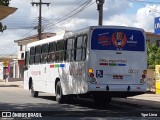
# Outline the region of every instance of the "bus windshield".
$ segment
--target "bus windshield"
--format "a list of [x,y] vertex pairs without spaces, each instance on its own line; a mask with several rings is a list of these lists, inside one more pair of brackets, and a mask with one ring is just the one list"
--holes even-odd
[[122,29],[113,29],[108,28],[104,29],[97,29],[99,28],[95,29],[94,30],[92,34],[91,41],[91,49],[94,50],[115,50],[132,51],[145,51],[145,40],[144,36],[143,31],[138,30]]

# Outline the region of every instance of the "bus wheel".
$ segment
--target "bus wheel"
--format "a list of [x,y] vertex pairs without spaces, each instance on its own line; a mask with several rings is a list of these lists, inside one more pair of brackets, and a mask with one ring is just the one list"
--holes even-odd
[[34,90],[33,83],[31,85],[31,96],[34,97],[38,97],[38,93],[40,92]]
[[61,85],[59,80],[56,85],[56,101],[59,103],[63,103],[64,101],[64,97],[62,93],[62,90]]

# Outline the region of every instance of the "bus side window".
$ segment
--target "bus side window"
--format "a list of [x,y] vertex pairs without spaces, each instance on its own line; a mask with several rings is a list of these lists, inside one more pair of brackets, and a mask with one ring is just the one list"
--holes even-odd
[[34,64],[35,58],[35,49],[36,48],[32,47],[30,49],[30,54],[29,63],[30,65]]
[[61,40],[57,42],[57,44],[56,49],[57,47],[56,51],[57,49],[55,59],[57,61],[63,61],[64,59],[64,49],[65,47],[64,40]]
[[35,64],[39,64],[41,59],[41,46],[39,45],[40,46],[36,46],[35,49]]
[[53,43],[49,43],[49,51],[48,58],[48,62],[54,62],[55,60],[55,54],[56,46],[56,42],[51,42]]
[[87,36],[78,36],[76,40],[76,61],[81,61],[85,60],[86,56],[86,52],[87,42]]
[[24,69],[27,70],[28,69],[29,59],[29,51],[26,51],[25,54],[25,64]]
[[46,63],[47,62],[48,54],[48,44],[44,44],[43,46],[42,44],[42,50],[41,59],[41,63]]
[[87,45],[87,36],[86,35],[84,36],[83,37],[82,50],[82,60],[85,60],[86,59],[86,55]]
[[66,45],[67,43],[66,48],[66,61],[73,61],[74,60],[74,56],[75,44],[74,45],[75,39],[73,38],[69,38],[68,40],[67,38]]

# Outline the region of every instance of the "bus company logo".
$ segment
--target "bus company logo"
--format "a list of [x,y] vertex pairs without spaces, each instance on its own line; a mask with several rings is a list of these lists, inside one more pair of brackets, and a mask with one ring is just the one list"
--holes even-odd
[[41,71],[31,71],[31,74],[35,76],[40,75],[41,75]]
[[126,35],[122,32],[116,32],[112,34],[112,41],[113,45],[117,47],[118,50],[119,48],[119,50],[123,48],[126,44],[127,43],[127,39]]
[[111,60],[103,59],[99,59],[99,65],[106,66],[126,66],[127,60],[119,59],[121,60],[113,60],[109,59]]
[[137,45],[137,41],[135,39],[134,41],[134,36],[132,35],[127,42],[128,46],[135,47]]
[[103,46],[107,46],[111,45],[111,41],[110,37],[106,37],[108,36],[106,35],[110,33],[101,33],[103,34],[99,34],[98,37],[98,44],[101,44]]

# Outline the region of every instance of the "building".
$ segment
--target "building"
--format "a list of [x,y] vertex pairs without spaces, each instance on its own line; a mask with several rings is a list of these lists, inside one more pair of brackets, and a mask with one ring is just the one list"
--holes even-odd
[[14,59],[17,59],[17,55],[4,55],[0,57],[0,79],[4,79],[6,74],[8,79],[9,76],[9,78],[13,78],[15,75],[15,71],[17,67],[18,66],[14,66],[17,64],[14,63]]
[[150,32],[146,32],[146,37],[147,43],[156,44],[159,48],[160,46],[160,35],[155,34]]
[[[17,66],[17,68],[15,72],[16,72],[14,78],[23,78],[24,72],[23,67],[24,69],[24,63],[25,53],[26,47],[28,43],[34,42],[39,40],[37,35],[32,36],[28,37],[18,40],[13,41],[16,42],[18,44],[19,48],[18,55],[17,59],[14,60],[15,66]],[[42,33],[42,40],[46,38],[47,38],[57,35],[54,33]]]

